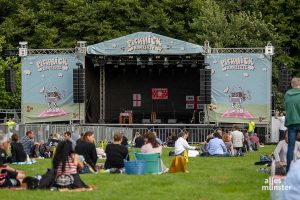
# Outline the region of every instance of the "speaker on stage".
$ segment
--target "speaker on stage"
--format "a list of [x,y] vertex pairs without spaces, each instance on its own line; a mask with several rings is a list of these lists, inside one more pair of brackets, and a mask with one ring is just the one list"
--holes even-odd
[[290,90],[291,86],[292,73],[287,67],[285,64],[279,71],[279,75],[278,88],[280,92],[285,93],[289,88]]
[[84,103],[85,99],[85,69],[81,68],[76,68],[78,69],[73,69],[73,99],[74,103]]
[[8,92],[15,92],[16,90],[16,86],[15,79],[16,73],[14,69],[6,69],[8,70],[4,70],[5,84],[5,90]]
[[200,86],[199,103],[202,104],[210,104],[211,102],[211,69],[200,69]]

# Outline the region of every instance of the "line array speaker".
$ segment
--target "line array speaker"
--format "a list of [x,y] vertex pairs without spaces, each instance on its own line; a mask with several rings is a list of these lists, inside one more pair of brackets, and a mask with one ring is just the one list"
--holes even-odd
[[16,90],[16,86],[15,79],[16,73],[14,69],[6,69],[8,70],[4,70],[5,84],[5,90],[8,92],[15,92]]
[[73,69],[73,99],[74,103],[84,103],[85,99],[85,69],[81,68],[77,68],[79,69]]
[[210,104],[211,102],[211,69],[200,69],[200,100],[199,98],[200,102],[198,103],[203,104]]

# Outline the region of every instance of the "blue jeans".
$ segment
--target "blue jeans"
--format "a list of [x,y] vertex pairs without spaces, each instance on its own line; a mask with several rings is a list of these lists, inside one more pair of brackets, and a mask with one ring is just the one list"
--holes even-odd
[[288,127],[288,143],[287,160],[287,170],[286,170],[288,173],[290,166],[292,159],[293,161],[295,145],[297,134],[300,129],[300,124],[294,124],[289,126]]

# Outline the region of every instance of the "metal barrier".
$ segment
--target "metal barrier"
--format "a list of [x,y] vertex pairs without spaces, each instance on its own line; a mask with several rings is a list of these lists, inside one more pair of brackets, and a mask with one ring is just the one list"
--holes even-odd
[[[188,124],[132,124],[128,125],[110,124],[90,124],[86,125],[72,124],[73,125],[65,124],[22,124],[17,126],[12,132],[17,133],[20,137],[24,136],[27,131],[32,130],[35,134],[35,141],[47,141],[51,134],[55,133],[59,133],[63,138],[63,133],[67,131],[72,132],[74,138],[76,139],[80,137],[80,133],[84,133],[90,131],[94,133],[97,141],[103,140],[112,141],[113,139],[113,134],[116,132],[123,132],[130,142],[133,138],[135,133],[138,132],[143,135],[151,131],[155,131],[160,139],[164,142],[166,142],[168,137],[171,133],[175,133],[178,136],[181,131],[187,130],[189,134],[188,142],[192,144],[201,142],[205,141],[207,135],[213,132],[216,128],[220,128],[224,131],[227,132],[232,130],[232,126],[220,126],[218,127],[214,125]],[[260,129],[262,129],[258,135],[263,144],[268,142],[269,130],[267,125],[265,126],[260,126]],[[7,133],[8,130],[6,125],[0,125],[0,129],[3,133]],[[245,132],[246,128],[242,128],[241,131]]]

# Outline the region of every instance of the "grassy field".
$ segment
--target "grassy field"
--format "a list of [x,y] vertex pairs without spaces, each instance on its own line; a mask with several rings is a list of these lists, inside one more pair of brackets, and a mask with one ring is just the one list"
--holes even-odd
[[[255,170],[262,166],[255,166],[254,162],[259,161],[259,156],[263,154],[270,154],[273,150],[275,146],[266,146],[257,152],[251,152],[243,157],[219,158],[221,157],[204,157],[190,158],[188,165],[189,173],[185,173],[154,175],[137,175],[115,174],[87,174],[81,176],[87,185],[95,185],[97,188],[92,191],[76,193],[75,192],[69,193],[55,192],[39,190],[31,191],[26,190],[22,191],[13,191],[5,189],[0,189],[0,199],[6,200],[11,199],[22,199],[26,200],[37,199],[92,199],[133,200],[137,199],[148,200],[160,199],[197,200],[208,200],[227,199],[232,200],[237,199],[242,200],[253,199],[257,200],[262,199],[269,199],[269,191],[262,191],[262,186],[266,184],[264,182],[268,175]],[[51,165],[51,159],[38,160],[38,162],[32,165],[23,166],[19,165],[10,165],[15,168],[24,170],[28,176],[32,176],[38,173],[43,174]],[[163,162],[169,167],[172,158],[167,156],[170,149],[164,149]],[[138,150],[131,148],[131,153]]]

